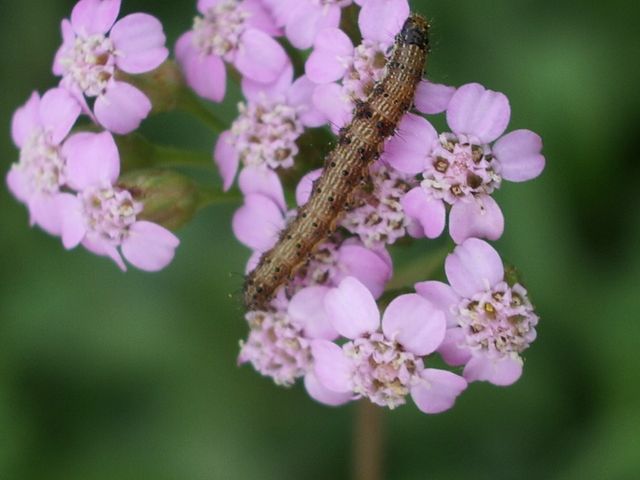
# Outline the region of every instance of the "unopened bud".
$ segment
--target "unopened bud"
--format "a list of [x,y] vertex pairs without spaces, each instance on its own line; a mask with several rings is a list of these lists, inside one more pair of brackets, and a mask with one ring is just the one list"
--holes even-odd
[[175,230],[191,220],[198,208],[200,196],[197,184],[188,177],[175,171],[156,169],[133,171],[121,177],[118,182],[118,186],[129,191],[135,200],[143,204],[143,211],[138,215],[139,219],[157,223],[171,230]]

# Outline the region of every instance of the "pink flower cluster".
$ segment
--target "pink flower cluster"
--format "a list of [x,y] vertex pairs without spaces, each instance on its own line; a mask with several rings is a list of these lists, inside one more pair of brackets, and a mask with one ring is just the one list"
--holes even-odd
[[[535,339],[538,319],[524,287],[506,275],[501,257],[487,241],[503,235],[505,220],[492,194],[506,181],[521,182],[540,176],[545,164],[540,137],[527,129],[506,133],[511,113],[507,97],[473,82],[456,88],[423,80],[418,86],[411,112],[406,114],[354,194],[334,233],[315,249],[293,278],[287,280],[267,307],[245,313],[250,334],[241,344],[239,363],[247,363],[279,385],[291,386],[301,377],[311,398],[332,406],[363,398],[389,409],[405,404],[408,396],[423,413],[437,413],[449,409],[471,381],[485,381],[508,386],[522,376],[523,353]],[[300,154],[315,146],[318,127],[336,132],[351,121],[355,105],[367,99],[386,72],[387,56],[410,11],[408,0],[197,0],[193,26],[176,41],[175,55],[187,85],[203,98],[220,103],[225,97],[228,70],[238,79],[244,99],[238,104],[239,115],[218,138],[212,155],[227,191],[236,181],[244,201],[233,216],[232,229],[238,240],[252,251],[246,269],[250,273],[311,195],[313,182],[322,174],[321,166]],[[111,258],[124,271],[125,261],[145,271],[158,271],[170,263],[180,240],[162,226],[145,220],[145,206],[136,192],[122,187],[120,154],[113,134],[127,134],[135,130],[154,108],[149,97],[135,86],[133,76],[157,69],[168,57],[162,25],[152,16],[137,12],[118,20],[121,0],[80,0],[62,24],[63,43],[56,55],[52,71],[61,78],[59,87],[33,96],[13,115],[12,136],[21,153],[6,177],[10,191],[29,209],[31,223],[60,238],[67,249],[82,245],[91,252]],[[417,238],[424,243],[441,236],[447,226],[454,250],[445,259],[446,283],[425,279],[398,292],[384,292],[394,273],[391,245]],[[345,7],[351,13],[359,9],[357,42],[339,28]],[[448,129],[439,133],[426,116],[445,115]],[[290,59],[281,37],[305,53]],[[72,131],[83,112],[95,126]],[[283,183],[298,182],[294,195],[286,196]],[[436,354],[452,369],[435,368]]]
[[[280,385],[289,386],[301,377],[311,398],[332,406],[363,398],[391,409],[405,403],[408,395],[424,413],[437,413],[449,409],[471,381],[487,381],[499,386],[512,384],[522,375],[522,354],[535,338],[538,318],[523,286],[508,280],[498,252],[481,238],[495,240],[503,234],[504,217],[491,195],[506,180],[519,182],[537,177],[544,168],[540,137],[526,129],[504,134],[510,118],[510,106],[506,96],[473,83],[456,88],[424,81],[417,87],[414,112],[406,114],[393,137],[386,143],[383,156],[371,166],[367,185],[357,193],[350,210],[342,218],[337,232],[315,251],[304,267],[284,286],[266,310],[246,312],[250,335],[241,345],[239,363],[248,363]],[[350,121],[355,102],[365,100],[385,71],[386,55],[409,12],[407,1],[371,0],[360,2],[359,24],[363,39],[357,47],[338,26],[340,8],[352,2],[313,1],[275,2],[267,0],[263,3],[294,46],[303,49],[312,47],[303,76],[293,81],[290,66],[271,84],[244,77],[243,90],[247,101],[241,105],[238,120],[219,138],[214,157],[228,189],[242,164],[243,168],[237,180],[245,201],[233,217],[233,230],[238,240],[253,251],[246,271],[256,267],[262,253],[270,249],[297,210],[288,208],[279,174],[294,165],[299,149],[297,143],[305,128],[328,124],[336,131]],[[444,262],[449,284],[429,280],[415,284],[415,292],[396,296],[381,310],[376,303],[394,272],[387,246],[406,236],[433,239],[443,234],[449,209],[449,235],[457,245]],[[298,207],[307,202],[321,168],[305,174],[298,183],[295,199]],[[434,115],[445,113],[450,130],[439,134],[424,115]],[[439,355],[454,371],[430,367],[434,355]],[[314,121],[301,120],[305,114]]]
[[92,113],[86,99],[93,101],[93,114],[100,125],[114,133],[125,134],[135,130],[151,111],[151,102],[143,92],[120,78],[122,74],[140,74],[153,70],[165,61],[168,55],[162,25],[155,17],[142,13],[134,13],[116,21],[120,10],[121,0],[80,0],[74,8],[70,19],[62,20],[63,43],[56,54],[53,66],[54,74],[61,77],[61,86],[69,90],[78,100],[86,113]]
[[[56,54],[53,70],[55,74],[62,77],[59,87],[47,91],[42,97],[34,92],[26,104],[15,112],[12,123],[12,138],[20,151],[19,160],[13,164],[7,176],[8,187],[15,197],[28,207],[31,224],[39,226],[51,235],[60,236],[66,249],[71,249],[80,244],[95,254],[109,257],[123,270],[127,270],[123,258],[137,268],[148,271],[159,271],[171,262],[180,240],[160,225],[140,219],[144,206],[132,193],[117,185],[120,172],[120,154],[111,132],[122,134],[132,132],[151,111],[151,103],[145,94],[120,78],[120,73],[133,74],[143,73],[158,67],[168,56],[161,23],[152,16],[140,13],[129,15],[116,22],[120,7],[120,0],[80,0],[73,9],[70,20],[62,21],[63,44]],[[108,130],[100,133],[71,132],[82,112]],[[87,99],[93,100],[93,110],[88,106]]]

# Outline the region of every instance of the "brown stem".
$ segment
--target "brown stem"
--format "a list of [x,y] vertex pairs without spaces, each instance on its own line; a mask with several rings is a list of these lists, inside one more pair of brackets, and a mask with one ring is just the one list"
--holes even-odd
[[353,442],[354,465],[353,480],[383,480],[383,443],[382,420],[383,409],[366,400],[361,400],[356,407],[356,415]]

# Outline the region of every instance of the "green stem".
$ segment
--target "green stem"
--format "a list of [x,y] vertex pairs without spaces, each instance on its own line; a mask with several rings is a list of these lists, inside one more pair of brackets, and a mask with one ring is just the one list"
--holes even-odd
[[354,467],[353,476],[353,480],[382,480],[383,476],[383,452],[384,448],[382,423],[383,409],[373,404],[367,400],[361,400],[356,406],[356,415],[353,442]]

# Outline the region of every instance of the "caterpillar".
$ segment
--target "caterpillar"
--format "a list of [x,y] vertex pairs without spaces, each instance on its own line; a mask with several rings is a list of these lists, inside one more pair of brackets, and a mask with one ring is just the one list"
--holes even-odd
[[306,263],[318,245],[324,241],[334,232],[343,212],[350,208],[350,200],[354,192],[366,179],[369,167],[382,153],[385,141],[394,133],[401,118],[412,106],[416,88],[423,76],[429,47],[428,22],[421,16],[412,14],[405,22],[395,41],[382,78],[375,85],[365,101],[356,101],[351,122],[340,130],[336,146],[326,157],[322,175],[313,185],[313,190],[309,201],[299,209],[297,215],[280,234],[279,240],[273,248],[263,254],[257,266],[246,278],[244,288],[244,303],[248,310],[267,309],[269,302],[277,290],[291,280],[300,268]]

